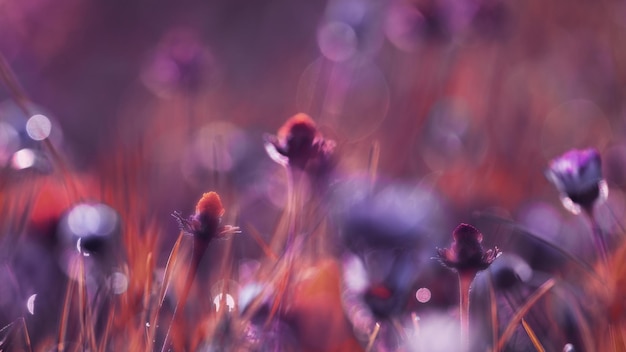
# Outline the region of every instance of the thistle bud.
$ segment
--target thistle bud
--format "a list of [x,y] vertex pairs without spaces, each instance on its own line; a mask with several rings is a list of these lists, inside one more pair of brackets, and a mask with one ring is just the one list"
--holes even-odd
[[183,218],[179,211],[172,214],[177,220],[182,231],[197,237],[198,239],[210,240],[216,237],[222,237],[226,235],[239,232],[237,227],[227,226],[220,227],[221,219],[225,211],[220,198],[216,192],[209,192],[204,194],[198,202],[196,206],[195,213],[187,219]]
[[470,225],[461,223],[454,231],[453,236],[454,240],[450,248],[438,249],[438,258],[442,264],[450,268],[459,272],[475,272],[487,269],[500,253],[497,247],[485,251],[482,245],[483,235],[474,227]]

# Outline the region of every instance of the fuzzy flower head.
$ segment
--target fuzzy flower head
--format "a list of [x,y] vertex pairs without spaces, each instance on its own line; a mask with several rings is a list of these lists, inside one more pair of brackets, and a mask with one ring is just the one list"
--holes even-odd
[[559,192],[568,197],[572,202],[585,208],[590,208],[598,198],[600,194],[600,184],[603,179],[601,167],[601,160],[600,155],[597,150],[592,148],[584,150],[572,150],[551,161],[549,167],[546,171],[546,177],[555,185]]
[[328,164],[334,148],[335,142],[324,139],[319,132],[313,120],[307,114],[299,113],[288,119],[285,123],[278,131],[277,136],[266,136],[266,140],[265,147],[268,154],[274,161],[282,165],[305,169],[310,162],[316,162],[322,164]]
[[487,269],[500,253],[497,247],[485,251],[482,245],[483,235],[474,227],[468,224],[461,223],[454,231],[453,236],[454,240],[450,248],[438,249],[438,258],[441,262],[445,266],[461,273],[466,272],[475,272]]
[[221,219],[225,212],[219,195],[215,192],[209,192],[203,194],[202,198],[198,201],[194,214],[185,220],[178,211],[172,214],[177,220],[182,231],[195,236],[201,239],[209,240],[215,237],[222,237],[226,235],[239,232],[237,227],[227,226],[220,227]]

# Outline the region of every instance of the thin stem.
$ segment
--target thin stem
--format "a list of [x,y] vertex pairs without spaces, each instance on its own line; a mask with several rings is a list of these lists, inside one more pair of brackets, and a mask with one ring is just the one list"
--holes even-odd
[[209,243],[208,241],[194,237],[193,246],[193,253],[189,269],[188,270],[183,290],[173,312],[172,318],[167,330],[161,352],[165,352],[169,347],[171,339],[170,335],[172,326],[176,323],[179,318],[179,310],[183,308],[185,304],[192,287],[194,279],[199,267],[200,263]]
[[465,350],[469,350],[469,316],[470,294],[470,287],[476,273],[474,272],[459,272],[460,303],[460,314],[461,336],[461,343],[464,349]]
[[532,307],[536,304],[536,302],[554,287],[556,283],[555,279],[551,278],[542,284],[526,301],[515,313],[501,335],[498,341],[497,350],[502,350],[510,338],[523,317],[527,314]]
[[593,209],[589,208],[585,208],[585,212],[591,224],[594,243],[598,255],[601,259],[604,265],[604,267],[608,272],[609,266],[608,251],[606,245],[606,243],[604,239],[603,232],[596,219]]
[[365,352],[371,352],[374,345],[374,343],[380,331],[380,323],[377,322],[374,327],[374,329],[370,335],[369,338],[367,346],[365,350]]
[[287,204],[286,208],[289,215],[288,216],[287,241],[285,247],[285,251],[286,253],[293,244],[295,238],[296,224],[295,226],[296,218],[296,204],[297,200],[295,186],[295,177],[294,173],[292,169],[288,167],[285,168],[287,175]]
[[413,333],[416,338],[417,342],[416,341],[418,351],[422,351],[424,349],[422,340],[421,331],[419,323],[420,318],[419,318],[415,312],[411,312],[411,319],[413,326]]
[[488,286],[489,290],[490,310],[491,320],[491,324],[492,342],[493,352],[498,352],[497,344],[499,324],[498,321],[498,311],[495,291],[493,279],[493,275],[492,271],[489,271],[489,275],[487,277]]

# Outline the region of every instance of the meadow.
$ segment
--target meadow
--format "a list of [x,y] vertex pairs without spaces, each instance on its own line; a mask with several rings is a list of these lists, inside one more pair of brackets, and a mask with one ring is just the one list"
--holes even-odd
[[90,0],[0,1],[0,351],[600,351],[626,351],[626,229],[626,41],[626,5],[616,1],[392,0],[264,1],[224,0]]

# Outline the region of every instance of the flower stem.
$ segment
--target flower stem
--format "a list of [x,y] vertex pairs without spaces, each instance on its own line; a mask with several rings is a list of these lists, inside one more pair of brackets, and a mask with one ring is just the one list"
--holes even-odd
[[592,228],[592,232],[594,244],[598,255],[602,261],[605,269],[608,270],[609,266],[608,252],[605,240],[604,239],[603,232],[597,221],[592,209],[585,209],[585,213],[590,221]]
[[461,343],[465,351],[469,350],[469,316],[470,294],[470,287],[473,280],[476,274],[475,272],[459,272],[460,304],[460,314],[461,336]]
[[192,287],[194,279],[198,270],[201,261],[208,247],[209,241],[208,241],[194,237],[193,246],[193,252],[183,290],[177,302],[173,312],[171,320],[166,333],[162,347],[161,352],[165,352],[169,347],[171,340],[171,336],[170,336],[172,325],[176,324],[180,316],[179,310],[183,309]]

